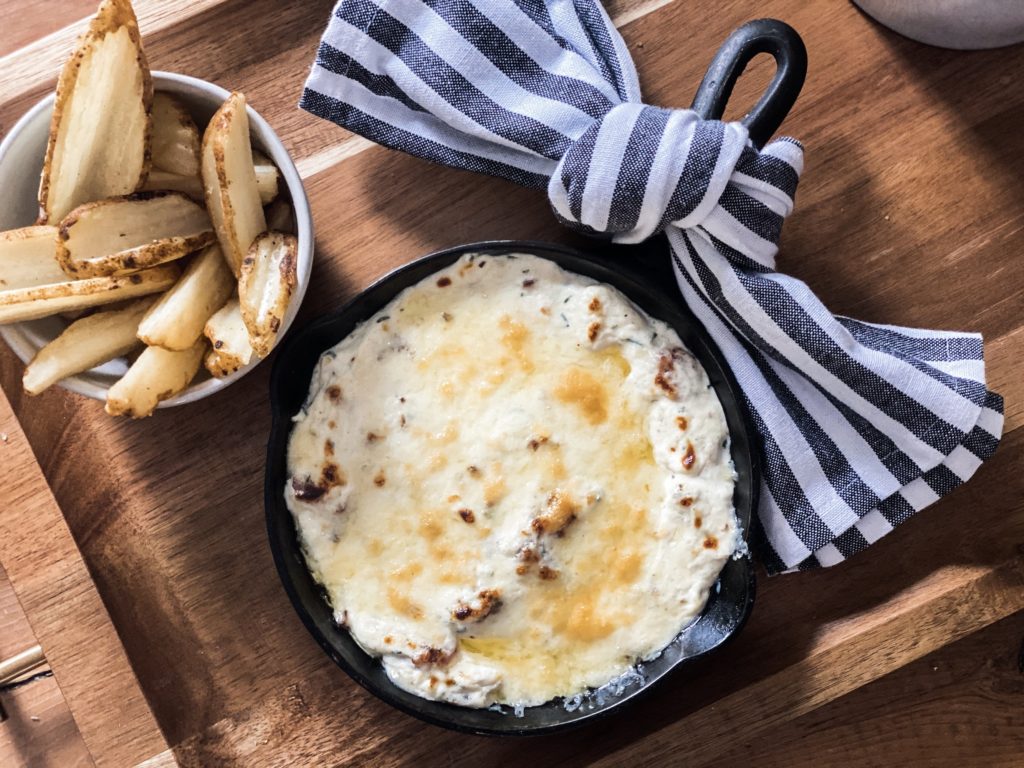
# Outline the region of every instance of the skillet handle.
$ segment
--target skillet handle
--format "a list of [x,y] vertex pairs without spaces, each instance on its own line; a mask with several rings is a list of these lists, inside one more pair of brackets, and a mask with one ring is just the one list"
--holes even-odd
[[749,62],[758,54],[769,53],[775,58],[777,68],[775,75],[762,96],[741,122],[748,128],[751,142],[760,149],[778,129],[795,102],[805,80],[807,65],[807,53],[800,35],[786,23],[773,19],[757,19],[746,23],[734,31],[720,48],[711,63],[695,95],[691,108],[706,119],[721,119],[736,82]]

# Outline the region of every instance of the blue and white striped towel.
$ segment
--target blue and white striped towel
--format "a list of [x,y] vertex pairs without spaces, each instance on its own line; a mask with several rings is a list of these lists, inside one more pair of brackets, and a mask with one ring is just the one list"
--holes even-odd
[[631,243],[665,232],[682,295],[731,363],[760,437],[764,476],[759,516],[764,535],[759,553],[771,572],[836,564],[888,533],[893,527],[967,480],[995,449],[1002,431],[1002,399],[987,390],[980,335],[920,330],[861,322],[831,315],[805,284],[774,270],[777,243],[784,217],[790,213],[803,159],[801,144],[783,137],[756,151],[741,124],[701,120],[694,112],[643,106],[637,74],[626,46],[597,0],[342,0],[335,8],[302,97],[301,107],[381,144],[440,163],[499,176],[529,186],[545,188],[557,218],[569,227]]

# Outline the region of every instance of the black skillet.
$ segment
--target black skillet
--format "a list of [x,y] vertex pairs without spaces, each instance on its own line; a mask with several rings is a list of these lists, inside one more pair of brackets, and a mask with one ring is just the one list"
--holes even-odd
[[[378,661],[367,654],[334,621],[324,592],[307,571],[283,493],[287,481],[286,452],[292,418],[305,402],[314,368],[323,352],[336,344],[404,290],[468,253],[501,254],[517,252],[548,258],[566,269],[615,286],[649,314],[670,324],[703,365],[724,408],[731,436],[732,454],[738,477],[734,499],[737,516],[746,535],[756,506],[760,480],[757,459],[738,388],[716,345],[683,304],[668,267],[662,242],[654,248],[627,250],[618,247],[610,258],[537,242],[505,241],[466,245],[425,256],[381,278],[335,314],[320,319],[291,335],[280,348],[272,373],[270,394],[273,417],[265,475],[265,507],[271,549],[282,582],[303,623],[329,656],[353,678],[384,701],[430,723],[477,734],[534,734],[569,727],[602,716],[643,692],[685,663],[693,662],[721,646],[741,629],[752,609],[755,589],[754,569],[748,554],[727,561],[703,611],[656,659],[639,664],[636,679],[618,691],[585,698],[582,705],[570,711],[560,698],[516,715],[510,710],[470,709],[420,698],[391,684]],[[744,121],[754,144],[761,147],[777,129],[803,86],[807,54],[796,31],[780,21],[764,19],[746,23],[729,37],[712,62],[692,106],[707,117],[720,117],[734,85],[747,63],[759,53],[770,53],[778,63],[775,77]]]

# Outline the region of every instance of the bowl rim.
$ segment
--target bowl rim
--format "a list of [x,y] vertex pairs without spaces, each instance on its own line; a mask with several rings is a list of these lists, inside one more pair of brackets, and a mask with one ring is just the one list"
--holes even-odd
[[[247,103],[246,108],[250,126],[256,125],[251,138],[274,162],[282,176],[293,209],[298,247],[296,287],[279,334],[279,344],[293,323],[308,287],[311,274],[315,243],[312,217],[306,190],[293,159],[281,139],[263,116]],[[154,92],[169,92],[188,101],[190,91],[198,91],[222,101],[232,92],[215,83],[185,74],[160,70],[150,70]],[[246,375],[262,362],[264,358],[255,358],[245,365],[224,378],[210,377],[188,387],[180,393],[157,404],[158,409],[175,407],[200,400],[220,392]],[[0,167],[8,154],[12,153],[28,127],[45,111],[53,109],[56,93],[51,90],[23,114],[0,143]],[[40,349],[28,336],[23,323],[0,324],[0,335],[14,354],[26,365]],[[77,373],[56,383],[65,390],[100,401],[106,401],[108,387]]]
[[[756,575],[749,549],[730,558],[719,575],[704,609],[656,658],[642,664],[654,664],[708,614],[729,571],[733,590],[738,590],[735,619],[717,642],[700,652],[668,662],[668,668],[628,692],[617,694],[614,702],[586,712],[564,710],[559,698],[525,710],[557,707],[565,712],[563,720],[538,726],[525,724],[508,714],[499,726],[467,723],[467,713],[487,712],[425,699],[403,690],[372,669],[380,667],[379,660],[362,650],[348,632],[333,625],[328,632],[314,614],[331,613],[322,589],[310,599],[308,588],[314,582],[303,557],[294,522],[284,500],[282,479],[287,476],[286,450],[294,413],[283,408],[282,389],[301,377],[303,392],[308,391],[309,377],[297,372],[291,361],[309,341],[335,324],[353,325],[341,338],[380,309],[406,286],[394,291],[382,304],[370,299],[371,307],[360,306],[376,293],[409,276],[432,267],[407,285],[414,284],[454,262],[461,255],[474,252],[495,253],[524,252],[553,260],[549,254],[560,254],[579,263],[594,261],[585,253],[565,246],[537,241],[498,240],[466,244],[433,252],[395,268],[355,295],[339,309],[319,317],[293,333],[282,347],[272,369],[270,381],[271,432],[268,438],[264,485],[265,522],[275,567],[291,603],[307,630],[331,659],[366,690],[397,709],[423,721],[460,732],[492,736],[521,736],[545,734],[577,727],[619,712],[668,676],[726,645],[743,629],[752,610],[756,589]],[[698,356],[707,371],[703,353],[709,354],[716,368],[713,383],[728,419],[734,460],[740,456],[734,502],[739,498],[744,508],[736,507],[744,545],[751,541],[760,489],[760,465],[752,438],[754,432],[734,376],[717,346],[681,300],[677,300],[677,313],[690,326],[683,338],[689,348],[696,337],[702,348]],[[593,278],[613,285],[648,314],[659,317],[662,307],[635,300],[636,293],[664,297],[664,293],[631,275],[619,273],[615,281]],[[676,322],[663,316],[659,318],[679,330]],[[316,358],[333,344],[319,348]],[[562,268],[584,274],[557,261]]]

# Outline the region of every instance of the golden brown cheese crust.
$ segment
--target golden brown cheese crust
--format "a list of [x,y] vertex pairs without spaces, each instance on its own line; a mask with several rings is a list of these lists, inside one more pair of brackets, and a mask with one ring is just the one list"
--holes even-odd
[[732,505],[733,478],[724,416],[704,373],[670,328],[645,316],[617,292],[535,257],[468,257],[405,292],[323,357],[291,437],[287,494],[309,565],[354,638],[381,661],[395,683],[422,696],[469,706],[536,704],[604,684],[662,649],[702,607],[711,584],[738,541]]

